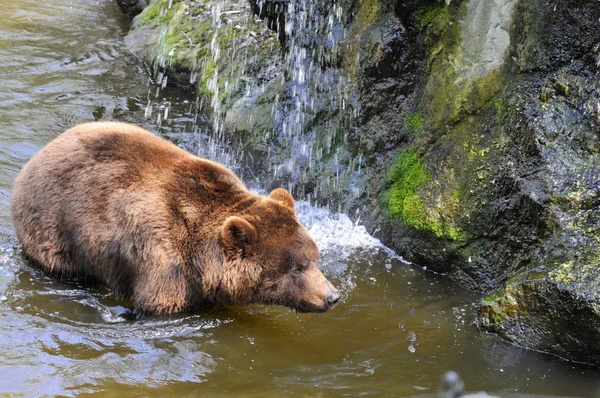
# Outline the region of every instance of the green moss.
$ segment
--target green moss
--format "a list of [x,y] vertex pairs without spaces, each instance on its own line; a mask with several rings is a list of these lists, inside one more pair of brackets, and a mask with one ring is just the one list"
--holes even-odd
[[205,97],[209,97],[213,95],[213,91],[209,87],[209,83],[211,79],[213,79],[214,74],[216,69],[216,64],[211,58],[207,58],[204,62],[200,70],[199,80],[198,85],[198,92]]
[[464,189],[459,188],[437,201],[435,206],[429,213],[428,221],[429,223],[429,228],[436,236],[441,237],[463,244],[467,242],[469,238],[469,234],[457,226],[455,220],[460,211],[461,206],[464,200]]
[[[364,0],[359,3],[352,25],[348,30],[349,36],[346,40],[341,41],[336,51],[332,54],[333,58],[340,66],[343,71],[352,79],[356,78],[361,68],[360,61],[365,53],[365,46],[369,44],[371,35],[373,37],[373,25],[379,16],[381,6],[379,0]],[[380,45],[374,52],[376,57],[381,50]]]
[[405,120],[404,126],[406,132],[412,135],[419,135],[423,128],[423,118],[421,114],[416,112],[407,116]]
[[441,125],[445,121],[455,118],[453,114],[457,96],[455,84],[456,77],[454,57],[460,43],[460,28],[458,22],[450,24],[450,14],[447,10],[445,18],[438,17],[433,25],[428,28],[426,42],[430,48],[428,64],[430,71],[423,98],[423,108],[426,118],[432,122],[434,127]]
[[556,282],[567,285],[577,283],[582,283],[587,275],[597,275],[597,270],[598,258],[594,261],[590,261],[588,260],[576,263],[575,260],[569,260],[557,266],[549,275]]
[[410,148],[403,151],[398,157],[388,173],[388,177],[392,184],[389,200],[389,208],[391,216],[399,216],[403,218],[407,224],[415,227],[422,226],[422,222],[413,218],[421,214],[424,207],[420,203],[416,191],[419,186],[430,178],[416,151]]
[[416,229],[429,231],[439,237],[462,243],[467,241],[468,235],[454,224],[453,217],[448,218],[449,215],[456,215],[459,205],[465,193],[459,189],[453,192],[441,207],[437,206],[431,209],[419,195],[419,188],[431,181],[431,176],[422,162],[417,152],[410,148],[401,152],[387,175],[392,184],[389,194],[388,205],[390,215],[402,219],[405,224]]
[[434,7],[436,8],[422,10],[418,18],[418,29],[422,31],[430,26],[440,22],[445,16],[446,18],[447,10],[445,7]]
[[453,225],[449,225],[444,231],[445,236],[451,240],[452,240],[460,244],[465,244],[469,241],[470,235],[461,229]]
[[[218,91],[218,109],[225,111],[235,97],[245,89],[247,84],[258,70],[262,70],[278,56],[279,44],[276,34],[266,29],[262,21],[242,13],[239,5],[227,3],[223,5],[224,9],[221,23],[218,30],[214,25],[205,3],[173,0],[169,8],[170,0],[154,0],[134,21],[134,29],[143,28],[156,32],[159,44],[151,47],[151,56],[156,64],[180,74],[188,70],[196,80],[198,93],[214,106],[215,95]],[[211,49],[215,35],[220,52],[219,58],[215,60]],[[228,15],[224,11],[237,11]],[[217,78],[215,82],[215,71]]]
[[392,215],[400,215],[404,206],[404,202],[405,198],[414,195],[417,189],[421,184],[429,179],[424,166],[421,162],[418,153],[410,148],[401,152],[388,174],[388,178],[393,181],[392,194],[390,198],[390,207]]
[[401,214],[406,224],[420,230],[431,230],[432,226],[428,221],[428,215],[423,202],[416,193],[412,193],[406,196],[402,202],[398,202],[398,205],[402,204]]
[[499,331],[496,329],[502,327],[502,323],[509,318],[513,319],[519,315],[524,309],[518,306],[519,299],[523,294],[523,285],[517,285],[515,286],[509,286],[503,291],[496,292],[482,300],[482,312],[481,317],[483,324],[483,326],[491,330]]
[[380,4],[379,5],[379,0],[364,0],[360,2],[360,7],[357,13],[357,19],[360,29],[366,28],[375,22],[378,16]]
[[459,82],[459,77],[456,73],[454,64],[448,60],[436,62],[426,86],[423,104],[434,128],[440,128],[445,126],[449,123],[456,122],[482,108],[501,90],[503,82],[498,69],[481,78],[468,82]]
[[527,272],[517,273],[507,280],[506,285],[511,286],[517,285],[529,282],[534,282],[544,278],[547,275],[546,272],[540,272],[536,271],[534,272]]
[[136,18],[135,25],[156,24],[165,24],[169,22],[172,17],[174,12],[180,4],[175,0],[169,8],[169,0],[154,0],[146,7],[143,10]]
[[143,25],[150,23],[154,21],[159,17],[161,8],[163,2],[160,0],[151,2],[147,7],[146,6],[140,14],[136,19],[136,24]]
[[501,90],[503,82],[499,70],[492,71],[485,76],[478,78],[469,78],[460,67],[462,54],[460,53],[462,37],[460,21],[466,11],[459,2],[453,2],[449,5],[434,8],[424,13],[420,20],[427,23],[426,28],[427,37],[426,42],[429,48],[428,65],[429,69],[428,78],[422,99],[421,108],[425,119],[432,130],[444,129],[448,124],[454,123],[484,107]]
[[464,111],[469,113],[475,110],[483,108],[502,88],[503,82],[499,69],[496,69],[485,76],[479,79],[473,81],[471,86],[467,85],[463,90],[461,98],[466,99],[467,103],[466,102]]
[[464,202],[465,194],[461,185],[459,188],[452,192],[446,203],[446,212],[452,219],[442,224],[443,237],[444,236],[458,243],[466,243],[469,238],[469,234],[454,224],[454,219],[459,212],[460,206]]
[[500,299],[504,296],[504,292],[502,291],[498,291],[494,293],[493,293],[482,299],[482,304],[485,305],[490,305]]
[[432,47],[446,37],[450,28],[454,25],[452,21],[451,9],[449,5],[444,5],[442,1],[432,7],[426,7],[416,12],[416,28],[426,33],[425,40],[425,44]]
[[503,322],[508,316],[498,304],[494,301],[486,305],[482,311],[483,315],[484,326],[492,330],[496,330],[494,329],[503,323]]
[[506,104],[505,106],[503,99],[499,99],[494,102],[494,104],[496,108],[496,119],[497,123],[499,126],[503,125],[504,117],[505,119],[506,109]]
[[569,95],[569,85],[567,80],[562,78],[557,78],[555,82],[555,89],[558,94],[566,97],[567,96]]

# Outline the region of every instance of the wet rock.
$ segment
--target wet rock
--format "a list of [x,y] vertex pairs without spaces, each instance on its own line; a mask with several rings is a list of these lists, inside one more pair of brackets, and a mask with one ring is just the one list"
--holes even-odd
[[170,82],[194,89],[204,98],[207,112],[219,114],[226,113],[230,106],[247,92],[257,90],[267,80],[274,79],[276,75],[266,72],[278,64],[280,48],[276,36],[253,14],[249,4],[245,1],[180,1],[154,0],[134,20],[126,41],[130,49],[150,66],[159,82],[167,85],[167,78]]
[[486,299],[481,312],[481,326],[514,343],[538,350],[552,353],[561,357],[600,366],[600,346],[597,337],[600,332],[600,308],[598,304],[598,277],[588,278],[589,284],[585,289],[572,283],[563,283],[548,275],[536,278],[532,275],[529,279],[508,284],[503,293]]
[[459,56],[456,61],[457,76],[459,80],[473,80],[485,77],[490,73],[503,66],[507,50],[510,44],[510,36],[509,32],[512,26],[514,9],[517,1],[512,0],[489,3],[483,0],[474,0],[466,3],[466,14],[461,21],[461,39],[458,52]]
[[[561,4],[555,11],[553,5],[537,2],[497,5],[485,2],[490,9],[482,11],[483,2],[470,1],[448,6],[434,5],[413,17],[414,25],[422,28],[429,53],[421,100],[415,111],[423,123],[405,123],[403,133],[418,131],[414,136],[406,135],[395,160],[388,165],[387,181],[383,181],[379,203],[383,207],[371,213],[372,228],[380,230],[381,239],[412,261],[451,275],[463,285],[487,292],[501,290],[483,303],[481,326],[521,345],[554,353],[571,359],[598,364],[598,352],[592,337],[597,331],[596,299],[599,240],[596,232],[599,180],[597,140],[599,92],[598,63],[599,25],[590,21],[600,18],[598,2]],[[512,43],[521,43],[513,48],[488,46],[497,37],[495,32],[483,43],[464,44],[466,31],[482,31],[477,37],[483,38],[498,26],[502,26],[499,39],[510,33]],[[495,23],[493,18],[475,19],[477,26],[468,26],[473,9],[480,13],[512,15],[512,22]],[[563,26],[565,38],[583,32],[574,47],[567,50],[572,58],[563,57],[565,46],[559,46]],[[569,15],[570,27],[557,22],[555,13],[559,11]],[[575,318],[588,320],[587,328],[577,326]],[[488,47],[491,54],[478,59],[476,54],[485,54]],[[514,282],[515,278],[534,282]],[[491,56],[503,52],[505,57]]]
[[117,0],[117,2],[120,7],[122,11],[127,17],[131,19],[137,15],[142,12],[142,11],[149,3],[145,0]]
[[290,0],[250,0],[253,11],[256,15],[267,22],[267,26],[273,31],[278,33],[279,40],[283,45],[286,41],[286,33],[285,29],[286,13],[288,11]]
[[519,17],[515,27],[516,45],[516,52],[515,57],[522,72],[544,71],[549,72],[567,64],[573,60],[581,58],[590,52],[591,48],[597,44],[600,36],[600,25],[598,21],[600,17],[600,5],[594,0],[570,0],[553,3],[540,0],[519,2],[517,13]]
[[546,235],[534,247],[535,253],[519,274],[508,282],[504,290],[484,300],[481,315],[481,326],[521,345],[553,353],[568,358],[600,365],[600,352],[593,336],[599,332],[598,295],[600,284],[600,247],[599,220],[600,166],[598,126],[600,121],[597,107],[600,102],[600,81],[597,77],[593,56],[586,60],[576,61],[542,79],[532,79],[519,85],[509,102],[511,110],[508,119],[514,127],[513,132],[522,139],[519,143],[522,148],[528,148],[528,159],[520,162],[530,173],[521,172],[523,194],[539,203],[543,217],[547,220]]

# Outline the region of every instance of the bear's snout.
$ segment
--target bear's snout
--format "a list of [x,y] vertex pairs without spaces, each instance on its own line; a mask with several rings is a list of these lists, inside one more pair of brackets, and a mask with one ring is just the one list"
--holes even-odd
[[341,298],[341,296],[337,290],[336,288],[336,290],[330,293],[326,298],[326,303],[328,308],[330,309],[334,307]]
[[341,297],[340,293],[322,273],[317,266],[312,265],[304,272],[306,279],[302,289],[302,293],[297,303],[294,307],[299,312],[325,312],[332,308],[340,301]]
[[324,298],[324,302],[326,309],[324,310],[328,310],[334,307],[340,300],[341,296],[339,292],[322,273],[322,281],[324,285],[325,291]]

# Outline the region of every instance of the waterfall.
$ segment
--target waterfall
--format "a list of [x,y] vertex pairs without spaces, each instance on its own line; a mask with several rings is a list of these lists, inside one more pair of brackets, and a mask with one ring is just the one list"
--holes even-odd
[[[210,124],[197,128],[198,144],[197,154],[225,164],[240,174],[252,175],[255,180],[259,174],[264,186],[284,186],[296,197],[326,205],[340,205],[342,199],[359,195],[358,184],[353,184],[363,169],[362,154],[350,154],[345,145],[349,132],[356,128],[360,112],[353,68],[343,68],[342,64],[355,65],[356,57],[346,45],[347,28],[354,15],[344,15],[344,7],[335,1],[325,3],[303,0],[232,0],[219,2],[173,3],[164,0],[151,5],[163,30],[159,41],[162,48],[152,55],[158,65],[156,79],[160,89],[166,82],[165,69],[174,70],[192,64],[188,83],[197,87],[199,95],[195,108],[196,114],[206,112],[210,115]],[[278,13],[274,19],[264,18],[263,10],[275,7]],[[163,112],[156,116],[159,124],[168,116],[168,104]],[[265,46],[270,39],[274,45]],[[150,108],[146,116],[153,115]],[[277,29],[276,36],[270,29]]]

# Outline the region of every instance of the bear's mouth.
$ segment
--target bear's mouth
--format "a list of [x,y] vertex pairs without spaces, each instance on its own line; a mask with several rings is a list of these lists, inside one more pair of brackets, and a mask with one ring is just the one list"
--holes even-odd
[[321,305],[318,305],[313,302],[305,300],[300,300],[291,298],[287,298],[283,300],[275,300],[270,303],[284,306],[290,308],[290,310],[299,313],[321,313],[326,312],[331,309],[339,302],[340,298],[339,294],[336,293],[332,299],[319,300]]
[[295,303],[295,305],[293,305],[289,306],[292,310],[297,312],[298,313],[322,313],[327,311],[332,308],[335,304],[331,306],[327,305],[325,302],[323,306],[317,306],[307,303]]

